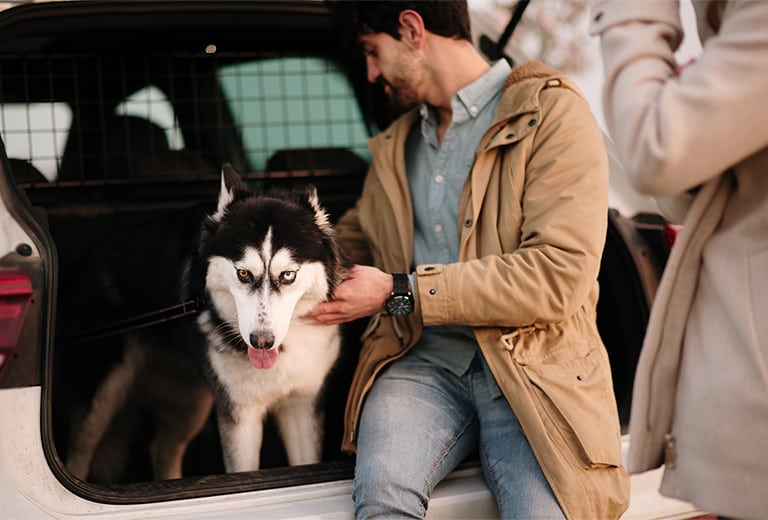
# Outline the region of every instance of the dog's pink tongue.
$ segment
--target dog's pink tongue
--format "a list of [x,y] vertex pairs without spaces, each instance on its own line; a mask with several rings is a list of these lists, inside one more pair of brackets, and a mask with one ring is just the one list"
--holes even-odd
[[273,348],[268,350],[249,347],[248,350],[248,355],[250,363],[256,368],[267,369],[271,368],[276,363],[278,356],[278,348]]

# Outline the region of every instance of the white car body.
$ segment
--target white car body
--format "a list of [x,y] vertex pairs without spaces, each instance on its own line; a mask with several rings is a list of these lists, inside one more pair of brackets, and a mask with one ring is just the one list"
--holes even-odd
[[[354,518],[350,480],[303,486],[201,498],[132,505],[112,505],[84,500],[65,487],[50,470],[40,439],[40,388],[0,390],[0,494],[4,519],[56,519],[103,518],[112,520],[141,518],[150,519],[250,519],[255,518],[286,519],[319,518],[343,520]],[[466,519],[495,518],[497,514],[493,499],[484,481],[479,466],[455,471],[437,487],[430,502],[428,518],[441,519]],[[680,519],[700,517],[705,515],[690,504],[661,496],[657,492],[662,470],[632,476],[630,505],[623,518],[627,520]],[[623,442],[625,453],[629,438],[625,436]]]

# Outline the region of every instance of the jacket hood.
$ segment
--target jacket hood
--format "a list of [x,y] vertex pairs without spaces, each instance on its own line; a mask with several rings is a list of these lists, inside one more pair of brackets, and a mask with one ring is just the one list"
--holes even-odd
[[502,99],[497,113],[498,117],[493,124],[525,114],[539,112],[541,104],[539,100],[540,92],[546,88],[564,86],[579,93],[580,97],[584,96],[573,83],[560,72],[540,62],[532,61],[513,68],[504,83]]

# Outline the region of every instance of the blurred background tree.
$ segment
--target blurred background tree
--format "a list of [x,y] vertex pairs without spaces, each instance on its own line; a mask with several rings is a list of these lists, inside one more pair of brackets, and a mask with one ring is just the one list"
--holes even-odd
[[[591,66],[594,56],[588,53],[590,38],[587,31],[587,23],[588,9],[584,0],[533,0],[528,4],[525,13],[511,38],[527,55],[567,73],[578,74]],[[508,21],[519,0],[490,0],[504,22]]]

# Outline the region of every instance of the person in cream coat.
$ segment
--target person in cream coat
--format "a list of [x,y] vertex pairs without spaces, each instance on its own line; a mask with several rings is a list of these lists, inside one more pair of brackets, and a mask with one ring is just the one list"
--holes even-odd
[[635,380],[630,429],[629,472],[638,473],[665,464],[661,493],[688,501],[719,516],[738,518],[768,518],[768,257],[768,60],[768,1],[694,1],[703,49],[697,60],[680,67],[674,55],[683,38],[678,1],[595,1],[590,4],[591,34],[599,36],[605,72],[604,108],[607,125],[627,174],[639,190],[656,197],[664,214],[684,225],[673,248],[655,300]]

